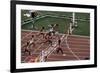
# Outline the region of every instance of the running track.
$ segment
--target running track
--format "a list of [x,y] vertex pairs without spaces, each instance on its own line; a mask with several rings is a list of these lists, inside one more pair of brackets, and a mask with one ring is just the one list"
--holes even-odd
[[[63,41],[61,45],[64,53],[64,57],[61,53],[57,54],[56,52],[55,50],[51,55],[48,56],[47,61],[61,61],[76,60],[88,60],[90,57],[90,38],[88,37],[72,35],[70,36],[68,36],[66,40],[64,42]],[[36,42],[36,46],[34,47],[30,47],[31,53],[32,53],[31,57],[30,55],[27,54],[29,53],[24,53],[24,49],[26,49],[22,47],[26,44],[26,42],[30,40],[31,36],[32,35],[37,34],[37,32],[25,31],[21,31],[21,46],[22,44],[21,51],[21,62],[23,63],[27,63],[27,62],[29,63],[34,62],[36,58],[37,58],[41,51],[47,48],[48,48],[49,44],[45,44],[39,43],[43,41],[43,37],[42,39],[40,35],[40,38],[39,36],[35,37],[36,39],[35,44]],[[58,35],[61,36],[63,35]]]

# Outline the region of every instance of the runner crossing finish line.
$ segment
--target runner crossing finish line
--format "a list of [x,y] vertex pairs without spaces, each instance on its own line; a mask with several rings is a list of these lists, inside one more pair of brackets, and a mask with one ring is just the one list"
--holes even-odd
[[[55,41],[53,45],[48,48],[50,49],[44,50],[40,53],[40,54],[38,58],[36,58],[37,61],[41,62],[45,62],[47,57],[48,56],[54,51],[55,51],[58,46],[58,43],[56,42]],[[66,37],[65,33],[61,38],[62,42],[63,42],[65,37]],[[37,59],[38,59],[39,60],[37,60]]]

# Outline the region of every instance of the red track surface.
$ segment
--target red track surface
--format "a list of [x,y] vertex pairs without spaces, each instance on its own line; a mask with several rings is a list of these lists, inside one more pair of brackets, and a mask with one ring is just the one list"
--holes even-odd
[[[56,52],[55,50],[51,55],[48,56],[47,61],[60,61],[75,60],[88,60],[90,57],[90,38],[88,37],[83,37],[77,36],[71,35],[73,36],[68,36],[67,40],[65,40],[64,43],[63,41],[61,45],[64,53],[65,54],[63,57],[63,55],[59,53],[58,55]],[[43,40],[42,38],[38,36],[37,35],[36,40],[35,42],[37,43],[35,47],[31,47],[30,49],[32,54],[31,56],[29,55],[27,54],[29,53],[24,53],[24,51],[22,51],[26,48],[23,48],[23,44],[24,46],[28,40],[29,41],[31,37],[31,35],[37,34],[37,32],[23,31],[22,30],[21,35],[22,36],[21,39],[22,39],[21,42],[22,47],[21,50],[21,62],[27,63],[28,62],[34,62],[34,61],[38,56],[43,49],[45,49],[50,45],[48,44],[43,44],[39,42],[42,42]],[[66,42],[67,41],[67,44]]]

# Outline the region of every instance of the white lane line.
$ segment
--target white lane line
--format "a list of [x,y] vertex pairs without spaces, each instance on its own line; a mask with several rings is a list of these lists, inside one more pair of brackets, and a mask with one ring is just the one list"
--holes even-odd
[[[57,46],[57,43],[55,43],[55,45],[51,47],[49,45],[44,51],[48,50],[48,48],[54,48],[47,56],[51,55],[51,53],[55,51]],[[64,35],[61,37],[61,40],[65,41],[63,40],[66,35]],[[41,55],[41,52],[38,57],[35,59],[40,59]]]
[[[51,53],[47,56],[50,56],[56,49],[58,47],[56,43],[56,47],[55,45],[53,52],[52,50]],[[61,38],[62,41],[63,39],[62,43],[64,40],[63,40],[66,35],[63,35]]]
[[[28,36],[32,34],[33,31],[29,31],[31,32],[25,36],[22,40],[23,42],[23,39],[28,37]],[[42,38],[42,36],[39,40],[39,37],[37,41],[35,41],[35,44],[41,40]],[[21,46],[24,47],[26,43]],[[35,37],[36,37],[36,36],[35,35]]]
[[89,39],[91,37],[89,36],[78,35],[74,35],[74,34],[70,36],[75,37],[79,37]]
[[26,35],[26,36],[21,39],[22,42],[25,38],[26,38],[31,34],[33,33],[31,31],[30,33]]
[[66,42],[68,49],[73,55],[77,60],[81,60],[80,59],[72,50],[69,46],[69,43],[68,45],[67,40],[69,35],[67,35],[66,38]]
[[[36,45],[38,41],[39,42],[42,38],[41,36],[40,40],[38,37],[38,40],[34,41],[34,42]],[[26,44],[26,43],[22,45],[22,49]]]

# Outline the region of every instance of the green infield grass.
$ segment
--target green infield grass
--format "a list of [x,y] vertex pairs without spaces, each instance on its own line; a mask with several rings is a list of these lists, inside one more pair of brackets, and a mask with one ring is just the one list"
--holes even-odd
[[[60,12],[46,11],[36,11],[38,12],[38,16],[33,19],[31,19],[31,17],[22,16],[24,15],[24,14],[29,12],[29,10],[22,10],[21,13],[21,19],[22,25],[21,23],[21,28],[25,30],[35,30],[33,29],[33,25],[38,29],[40,29],[43,25],[45,28],[45,30],[48,30],[48,26],[51,24],[59,24],[59,32],[61,33],[65,33],[67,30],[69,26],[70,21],[70,17],[72,17],[72,12]],[[88,13],[75,13],[75,18],[77,19],[75,19],[77,23],[78,26],[75,30],[74,28],[73,34],[77,35],[81,35],[88,36],[90,35],[90,14]],[[23,24],[24,23],[22,21],[28,22]],[[27,20],[29,21],[26,21]]]

